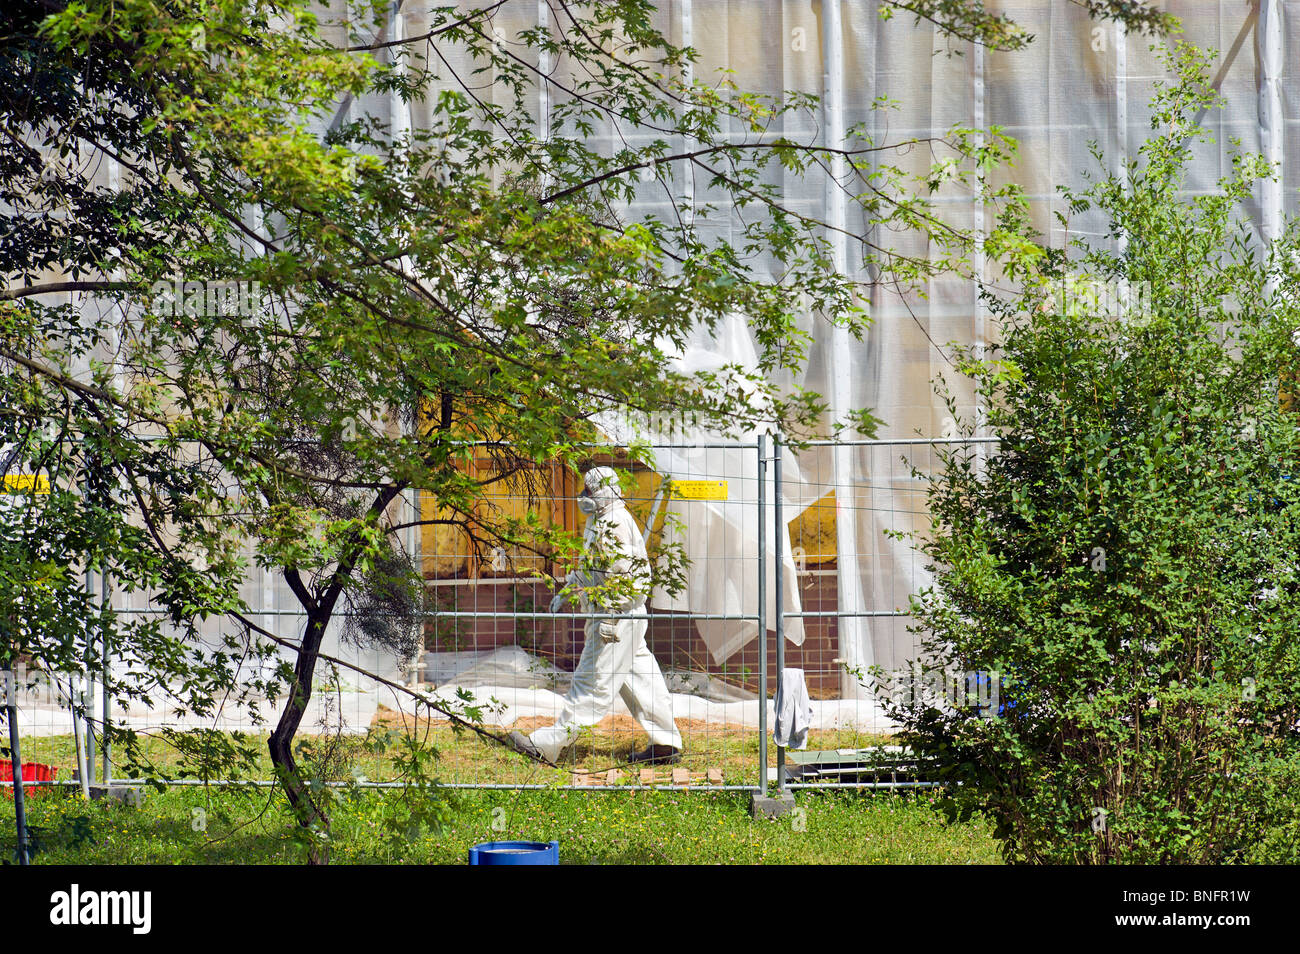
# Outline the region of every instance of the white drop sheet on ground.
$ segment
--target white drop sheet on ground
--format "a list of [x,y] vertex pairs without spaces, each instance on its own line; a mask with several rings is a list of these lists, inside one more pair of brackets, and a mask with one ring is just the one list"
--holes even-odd
[[[469,690],[475,697],[474,704],[483,706],[483,720],[486,725],[507,726],[522,718],[557,718],[563,708],[563,696],[542,688],[521,689],[516,687],[477,686]],[[813,700],[812,730],[847,729],[893,733],[899,728],[873,703],[863,700]],[[726,703],[717,702],[688,694],[672,693],[673,719],[690,720],[721,726],[757,727],[759,723],[759,704],[757,700]],[[447,684],[430,693],[430,697],[440,705],[459,706],[456,684]],[[611,711],[616,715],[631,715],[620,699]],[[774,723],[774,709],[772,700],[767,700],[768,727]],[[402,702],[403,711],[412,712],[416,706],[412,699]],[[500,704],[500,708],[493,707],[492,700]]]
[[[178,730],[213,729],[224,731],[269,732],[282,712],[285,698],[281,696],[274,705],[262,699],[258,705],[259,725],[251,708],[228,703],[214,716],[178,715],[163,702],[148,706],[134,699],[125,708],[115,703],[111,709],[113,725],[142,733],[157,732],[165,728]],[[301,733],[307,735],[340,730],[346,735],[364,734],[371,724],[380,703],[393,708],[388,689],[363,677],[330,690],[315,691],[301,723]],[[39,701],[20,705],[18,719],[20,735],[32,737],[54,736],[71,734],[73,729],[72,713],[68,708],[49,701]],[[97,718],[102,709],[100,700],[96,699],[93,710]]]
[[[434,703],[459,711],[466,703],[458,695],[463,691],[474,695],[471,705],[480,706],[485,724],[504,727],[524,718],[557,718],[565,705],[563,696],[572,675],[517,647],[507,647],[484,653],[473,652],[426,654],[425,676],[436,687],[427,694]],[[674,719],[697,721],[719,726],[758,727],[760,711],[757,695],[704,673],[669,670],[665,675],[670,687]],[[872,699],[813,700],[812,728],[894,732],[898,728]],[[406,696],[399,701],[402,712],[414,713],[416,701]],[[620,698],[611,712],[616,715],[631,715]],[[768,725],[775,719],[772,700],[767,701]]]
[[[470,692],[487,726],[505,727],[520,719],[554,719],[561,713],[571,674],[514,645],[486,652],[426,653],[424,677],[431,686],[425,694],[433,703],[454,712],[462,712],[466,703],[458,693]],[[302,734],[341,730],[345,734],[364,734],[381,705],[388,709],[427,717],[429,712],[410,695],[358,674],[351,674],[331,689],[317,689],[302,721]],[[706,673],[670,670],[664,674],[670,686],[674,719],[724,726],[756,728],[760,722],[757,695]],[[227,703],[217,716],[178,715],[160,700],[151,706],[134,699],[124,708],[114,703],[113,724],[145,733],[165,728],[270,731],[284,706],[283,695],[273,704],[260,700],[260,725],[248,707]],[[898,729],[873,699],[813,700],[812,729],[851,729],[891,733]],[[63,735],[72,733],[71,710],[46,698],[20,705],[18,725],[23,736]],[[615,715],[631,715],[620,698],[611,712]],[[768,726],[775,720],[772,700],[767,702]],[[93,712],[101,712],[102,700],[94,699]]]

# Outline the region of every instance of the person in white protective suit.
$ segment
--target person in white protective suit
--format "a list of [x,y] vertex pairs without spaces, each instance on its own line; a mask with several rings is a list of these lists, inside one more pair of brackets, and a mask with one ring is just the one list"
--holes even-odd
[[537,730],[529,736],[514,730],[507,740],[517,752],[556,763],[584,727],[594,725],[612,710],[617,694],[649,735],[649,747],[629,758],[632,763],[669,764],[679,761],[683,742],[672,718],[670,692],[656,659],[645,644],[648,620],[620,618],[601,614],[645,615],[650,586],[650,565],[641,532],[618,492],[617,474],[608,467],[595,467],[584,475],[584,490],[576,502],[587,518],[579,567],[566,577],[565,588],[553,598],[549,611],[557,613],[566,601],[569,589],[578,591],[582,613],[596,614],[584,624],[585,644],[560,716],[554,725]]

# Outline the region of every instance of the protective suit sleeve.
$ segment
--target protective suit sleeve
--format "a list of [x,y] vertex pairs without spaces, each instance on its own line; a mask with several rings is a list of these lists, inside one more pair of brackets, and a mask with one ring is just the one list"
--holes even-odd
[[634,520],[626,510],[620,508],[601,517],[592,535],[580,566],[572,575],[579,585],[590,591],[588,595],[594,604],[607,611],[626,612],[644,603],[649,590],[649,568],[644,546]]

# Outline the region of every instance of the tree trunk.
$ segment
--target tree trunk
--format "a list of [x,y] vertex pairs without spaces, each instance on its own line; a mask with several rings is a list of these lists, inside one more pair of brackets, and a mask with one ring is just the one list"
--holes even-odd
[[[352,573],[363,544],[355,538],[347,556],[341,560],[324,592],[315,597],[304,584],[296,567],[285,568],[285,580],[307,613],[307,625],[297,654],[290,696],[274,731],[267,742],[278,779],[283,784],[298,823],[307,832],[314,826],[325,834],[329,833],[329,817],[316,802],[308,785],[304,783],[293,755],[292,744],[311,698],[313,677],[324,635],[345,583]],[[384,488],[370,508],[369,516],[377,519],[384,509],[406,486],[402,484]],[[329,864],[328,841],[321,843],[312,838],[309,850],[309,864]]]
[[[328,835],[330,819],[315,801],[310,790],[302,779],[292,751],[292,744],[311,698],[314,671],[329,616],[309,615],[301,649],[298,653],[289,698],[275,729],[267,742],[278,779],[283,784],[298,824],[306,831],[314,826]],[[314,837],[309,844],[309,864],[329,864],[328,842],[322,847]]]

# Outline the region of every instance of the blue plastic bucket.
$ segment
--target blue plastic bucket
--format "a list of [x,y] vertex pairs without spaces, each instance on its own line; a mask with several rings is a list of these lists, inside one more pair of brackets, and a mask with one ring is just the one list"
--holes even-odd
[[470,848],[468,854],[468,865],[559,865],[558,840],[547,843],[523,841],[499,841],[479,844]]
[[[976,698],[989,698],[992,693],[989,687],[990,679],[989,673],[982,671],[973,672],[973,680],[969,680],[964,689],[968,692],[974,692]],[[1008,711],[1015,708],[1015,701],[1006,699],[999,694],[999,699],[997,710],[997,716],[1005,716]],[[986,711],[989,707],[988,703],[984,705],[975,704],[970,707],[979,717],[987,717]]]

